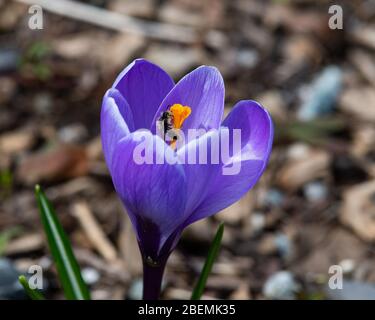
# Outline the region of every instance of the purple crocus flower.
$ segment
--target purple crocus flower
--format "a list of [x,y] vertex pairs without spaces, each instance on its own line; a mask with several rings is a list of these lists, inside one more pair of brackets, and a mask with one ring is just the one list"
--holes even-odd
[[[185,76],[176,84],[166,72],[156,65],[142,59],[137,59],[124,69],[104,96],[101,114],[101,135],[104,155],[116,190],[126,208],[136,233],[144,264],[144,299],[154,299],[158,297],[162,275],[168,256],[176,245],[184,228],[195,221],[212,215],[239,200],[258,180],[264,171],[270,155],[273,138],[273,126],[269,113],[254,101],[244,100],[237,103],[222,123],[224,100],[224,83],[220,73],[215,67],[201,66]],[[212,129],[222,130],[222,128],[241,129],[241,158],[234,154],[225,161],[221,160],[217,163],[196,164],[168,161],[173,158],[183,159],[185,155],[203,145],[211,146]],[[187,133],[189,129],[204,129],[209,131],[195,139],[186,139],[183,145],[176,146],[175,141],[169,142],[156,133],[157,124],[164,120],[166,127],[171,126]],[[141,138],[146,132],[150,136],[149,142],[153,155],[168,160],[161,164],[136,163],[133,157],[135,149],[145,140]],[[240,161],[241,168],[239,173],[234,175],[223,175],[223,168],[234,164]]]

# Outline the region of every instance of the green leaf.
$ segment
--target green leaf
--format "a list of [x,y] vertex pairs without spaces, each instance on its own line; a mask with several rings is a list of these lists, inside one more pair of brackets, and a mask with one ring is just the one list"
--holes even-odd
[[37,290],[35,289],[31,289],[25,276],[23,275],[22,275],[18,277],[20,283],[23,287],[29,297],[33,300],[45,300],[44,296]]
[[10,240],[14,237],[20,234],[22,229],[21,227],[13,227],[0,233],[0,256],[2,256],[3,255],[7,245]]
[[312,144],[323,145],[334,135],[344,131],[347,127],[347,124],[342,119],[338,118],[322,118],[309,121],[298,121],[276,122],[275,127],[276,132],[275,136],[277,137],[279,141],[282,140],[303,141]]
[[47,43],[43,42],[33,42],[27,49],[25,53],[26,60],[27,59],[33,61],[40,61],[44,58],[51,52],[51,48],[50,47]]
[[224,230],[224,225],[225,224],[221,223],[217,231],[208,253],[208,255],[197,283],[192,293],[191,300],[199,300],[203,293],[207,280],[212,268],[214,262],[219,252],[220,247],[223,234]]
[[13,176],[11,171],[7,169],[3,170],[0,170],[0,199],[8,196],[11,194],[13,182]]
[[51,252],[57,268],[58,273],[66,298],[70,300],[90,300],[90,295],[88,289],[81,275],[79,266],[73,252],[69,241],[50,203],[38,184],[35,188],[35,192],[41,217]]

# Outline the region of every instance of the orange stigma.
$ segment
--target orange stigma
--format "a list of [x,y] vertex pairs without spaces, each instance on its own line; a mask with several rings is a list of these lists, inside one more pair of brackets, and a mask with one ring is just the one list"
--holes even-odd
[[170,112],[172,113],[173,117],[173,125],[175,129],[180,129],[182,126],[184,122],[189,116],[191,113],[191,108],[187,106],[184,106],[180,104],[175,104],[170,107]]

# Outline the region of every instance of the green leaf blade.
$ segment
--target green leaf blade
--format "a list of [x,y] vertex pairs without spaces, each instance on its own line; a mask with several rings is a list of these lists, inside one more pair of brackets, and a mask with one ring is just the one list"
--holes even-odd
[[192,293],[191,300],[199,300],[203,294],[208,277],[212,269],[215,260],[219,252],[222,238],[224,231],[224,225],[222,222],[219,226],[213,241],[212,241],[207,257],[199,278],[197,283]]
[[38,204],[41,217],[49,245],[50,250],[56,265],[61,284],[64,290],[65,297],[69,300],[90,300],[90,295],[89,291],[83,280],[78,263],[75,257],[70,243],[49,201],[39,186],[38,184],[35,188],[36,197]]
[[18,277],[19,281],[19,282],[23,287],[28,296],[33,300],[45,300],[44,296],[37,290],[35,289],[31,289],[25,276],[23,275],[22,275]]

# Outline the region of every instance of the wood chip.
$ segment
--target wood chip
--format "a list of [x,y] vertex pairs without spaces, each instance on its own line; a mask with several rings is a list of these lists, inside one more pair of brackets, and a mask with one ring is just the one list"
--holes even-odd
[[374,180],[358,185],[356,185],[347,190],[344,194],[344,199],[342,207],[340,211],[340,220],[354,230],[358,236],[367,241],[375,241],[375,219],[374,221],[375,211],[374,197],[375,193],[375,180]]
[[273,119],[275,119],[281,121],[286,121],[287,119],[287,115],[286,108],[284,102],[284,100],[280,92],[276,90],[272,90],[264,92],[259,96],[257,97],[256,101],[259,101],[270,113]]
[[217,214],[215,216],[219,221],[223,221],[230,224],[237,224],[245,219],[249,219],[254,205],[254,192],[249,192],[243,197],[238,201],[233,204],[227,208],[221,211]]
[[156,45],[151,45],[149,49],[145,52],[145,58],[155,63],[160,66],[168,72],[171,76],[175,77],[179,77],[187,71],[192,68],[198,65],[201,60],[202,56],[202,52],[200,50],[193,48],[183,48],[175,46],[167,46],[155,44]]
[[108,8],[112,11],[131,16],[146,18],[150,18],[154,15],[156,0],[141,0],[143,1],[135,0],[129,0],[125,1],[121,0],[114,0],[109,2]]
[[105,234],[91,211],[87,203],[83,201],[73,204],[72,211],[73,215],[79,220],[81,226],[85,232],[88,238],[97,251],[101,254],[106,261],[111,262],[117,260],[117,253],[115,248],[107,238]]
[[354,155],[359,158],[364,157],[373,150],[375,149],[375,130],[374,126],[370,125],[361,125],[361,126],[357,128],[354,132],[353,137],[353,144],[351,150],[353,154]]
[[360,25],[352,32],[351,36],[354,42],[369,47],[367,48],[375,49],[375,25]]
[[80,193],[84,193],[90,196],[94,195],[98,191],[99,185],[95,179],[88,177],[80,177],[78,178],[72,179],[65,183],[54,186],[47,189],[46,192],[47,195],[50,200],[69,198]]
[[15,81],[10,77],[0,77],[0,104],[4,104],[11,100],[15,94],[16,93],[17,85]]
[[142,275],[142,260],[139,249],[138,244],[135,233],[128,215],[124,213],[121,229],[118,240],[119,251],[130,274],[134,277],[138,277]]
[[230,295],[230,299],[235,300],[249,300],[251,299],[250,288],[249,284],[245,281]]
[[52,149],[29,155],[22,160],[17,168],[16,175],[19,181],[29,185],[45,181],[52,182],[85,175],[88,171],[89,166],[87,156],[85,149],[79,146],[62,144],[54,147]]
[[356,67],[360,72],[365,79],[374,86],[375,86],[375,60],[372,55],[369,54],[362,50],[354,50],[349,54],[349,58]]
[[29,5],[39,5],[45,10],[63,16],[106,28],[135,35],[148,37],[153,39],[164,40],[180,43],[196,43],[198,34],[191,28],[164,23],[152,22],[138,19],[91,5],[71,0],[56,0],[52,1],[46,0],[16,0],[19,2]]
[[[123,34],[119,34],[109,39],[104,47],[97,52],[102,73],[107,74],[117,73],[121,71],[129,62],[135,58],[140,55],[141,51],[146,45],[146,41],[144,37],[133,35]],[[107,48],[111,48],[111,53],[109,56]]]
[[289,190],[295,190],[301,187],[308,182],[319,178],[323,178],[327,176],[328,172],[329,166],[331,159],[330,155],[326,151],[310,149],[302,158],[289,161],[282,167],[276,177],[278,184],[283,187]]
[[[178,288],[167,288],[166,291],[164,295],[166,299],[179,300],[189,300],[191,296],[191,290],[182,289]],[[217,299],[213,297],[208,295],[202,295],[201,299],[204,300],[215,300]]]
[[84,249],[74,249],[74,253],[79,263],[86,264],[96,269],[107,276],[124,283],[128,283],[129,279],[130,279],[129,274],[125,268],[121,260],[111,261],[113,262],[109,263],[107,261],[96,255],[91,251]]
[[10,255],[28,253],[32,251],[38,250],[43,248],[45,244],[44,238],[43,237],[41,233],[31,233],[33,234],[28,234],[24,236],[22,236],[10,241],[6,246],[5,251],[5,255]]
[[161,20],[172,24],[180,24],[192,26],[201,27],[205,24],[205,20],[202,15],[202,12],[189,10],[183,6],[167,2],[161,7],[159,12],[159,16]]
[[5,154],[12,155],[27,150],[31,147],[35,140],[35,136],[29,130],[25,129],[20,129],[15,131],[5,133],[0,136],[0,152],[3,156]]
[[343,91],[339,103],[340,109],[352,115],[358,119],[368,122],[375,122],[375,91],[373,87],[354,87]]

